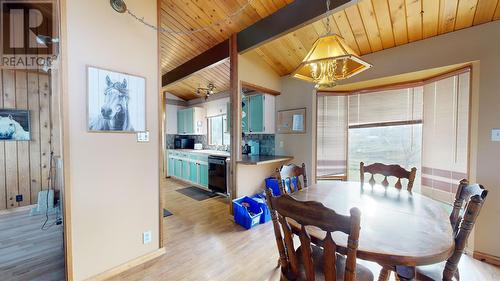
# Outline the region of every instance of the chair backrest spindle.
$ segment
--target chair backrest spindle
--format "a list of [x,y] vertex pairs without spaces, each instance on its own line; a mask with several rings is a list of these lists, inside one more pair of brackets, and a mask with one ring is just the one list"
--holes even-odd
[[369,182],[373,186],[376,182],[374,176],[376,174],[380,174],[384,176],[384,178],[381,184],[386,187],[389,185],[388,176],[397,177],[397,181],[395,185],[396,189],[402,189],[402,184],[401,179],[408,179],[407,190],[410,191],[412,190],[414,181],[416,176],[417,169],[414,167],[409,171],[405,170],[405,169],[398,165],[388,165],[380,163],[376,163],[369,165],[365,166],[364,162],[360,162],[360,180],[363,184],[364,180],[365,173],[370,173],[371,175]]

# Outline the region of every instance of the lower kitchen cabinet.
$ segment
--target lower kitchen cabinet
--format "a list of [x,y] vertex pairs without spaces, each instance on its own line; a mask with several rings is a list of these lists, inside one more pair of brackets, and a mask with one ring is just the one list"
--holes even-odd
[[175,158],[173,158],[173,157],[169,155],[168,158],[168,176],[174,176],[175,174]]
[[199,167],[198,163],[194,162],[189,162],[189,181],[194,182],[198,182],[198,173]]
[[174,177],[181,178],[182,178],[182,160],[178,159],[175,159],[174,176]]
[[198,184],[208,188],[208,164],[201,164],[200,162],[199,167],[199,175]]
[[185,180],[189,180],[189,164],[188,160],[181,160],[182,164],[182,173],[181,178]]
[[197,153],[188,153],[184,152],[180,153],[173,150],[168,150],[168,175],[172,177],[184,180],[203,187],[208,188],[208,155],[204,155]]

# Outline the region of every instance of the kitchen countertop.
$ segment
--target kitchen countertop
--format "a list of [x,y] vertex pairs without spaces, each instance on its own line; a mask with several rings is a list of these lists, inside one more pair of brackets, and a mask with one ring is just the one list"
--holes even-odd
[[273,163],[280,162],[284,162],[293,159],[293,157],[291,156],[285,156],[275,155],[271,156],[255,155],[244,155],[243,154],[242,159],[243,160],[237,161],[237,163],[245,165],[259,165]]
[[225,151],[211,150],[203,150],[185,149],[167,149],[181,152],[192,153],[203,154],[208,155],[223,156],[230,157],[230,152]]

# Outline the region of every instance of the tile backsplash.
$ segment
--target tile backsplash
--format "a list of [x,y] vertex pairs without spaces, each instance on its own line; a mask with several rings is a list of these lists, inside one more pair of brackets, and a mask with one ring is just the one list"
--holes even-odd
[[[250,140],[259,141],[260,155],[268,156],[275,155],[275,134],[244,134],[243,140],[245,143]],[[208,140],[206,135],[182,135],[182,137],[194,138],[196,143],[202,143],[204,149],[216,149],[216,147],[208,145]],[[174,138],[179,135],[174,134],[166,134],[166,145],[167,149],[174,149]]]
[[275,135],[273,134],[245,134],[243,140],[245,143],[250,140],[259,141],[260,155],[267,156],[275,155]]
[[[206,135],[183,135],[179,137],[187,138],[191,138],[195,139],[195,143],[202,143],[203,147],[203,149],[215,149],[214,145],[213,147],[208,145],[208,140]],[[167,149],[173,149],[174,147],[174,139],[180,135],[172,134],[167,134],[166,137],[166,145]]]

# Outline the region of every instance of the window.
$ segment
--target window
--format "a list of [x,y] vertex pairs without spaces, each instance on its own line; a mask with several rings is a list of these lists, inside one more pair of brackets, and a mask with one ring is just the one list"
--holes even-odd
[[208,134],[209,141],[209,145],[230,145],[230,135],[228,131],[227,122],[227,115],[223,115],[209,117],[208,120],[209,136]]
[[[468,133],[470,86],[469,87],[470,73],[468,69],[453,75],[448,75],[441,79],[422,83],[414,87],[355,93],[347,95],[342,93],[318,93],[317,108],[317,179],[344,178],[355,181],[359,180],[359,163],[371,164],[377,162],[388,164],[398,164],[408,170],[417,167],[417,175],[414,185],[414,190],[442,199],[446,199],[442,192],[454,193],[458,180],[467,177]],[[395,184],[396,179],[389,179],[390,184]],[[376,181],[380,183],[382,179],[375,176]]]

